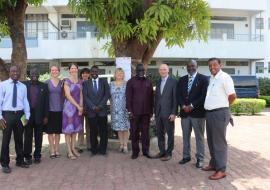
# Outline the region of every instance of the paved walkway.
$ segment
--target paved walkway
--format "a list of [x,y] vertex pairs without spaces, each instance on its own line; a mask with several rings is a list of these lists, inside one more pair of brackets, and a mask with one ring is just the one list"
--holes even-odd
[[[122,190],[147,190],[145,189],[161,190],[165,189],[172,190],[197,190],[231,190],[235,189],[248,190],[270,190],[270,119],[269,114],[264,113],[263,115],[253,116],[234,116],[236,127],[228,127],[227,137],[229,146],[228,176],[222,180],[216,181],[211,181],[207,179],[211,172],[204,172],[195,168],[195,159],[183,166],[179,166],[178,162],[181,158],[182,154],[182,140],[179,119],[177,122],[175,145],[175,149],[172,160],[165,162],[157,160],[150,160],[140,156],[137,160],[131,160],[129,155],[121,154],[111,149],[107,157],[101,156],[89,157],[89,153],[85,151],[80,158],[75,161],[69,160],[64,156],[61,158],[52,160],[48,157],[46,136],[44,136],[44,146],[42,163],[38,165],[32,165],[30,169],[23,169],[15,166],[13,145],[11,145],[12,155],[12,161],[10,165],[12,169],[12,173],[7,175],[0,172],[0,190],[26,189],[67,190],[65,189]],[[206,144],[206,155],[205,163],[207,164],[209,157],[208,148]],[[192,138],[192,156],[194,156],[194,135]],[[65,155],[65,147],[62,143],[61,148],[62,155]]]

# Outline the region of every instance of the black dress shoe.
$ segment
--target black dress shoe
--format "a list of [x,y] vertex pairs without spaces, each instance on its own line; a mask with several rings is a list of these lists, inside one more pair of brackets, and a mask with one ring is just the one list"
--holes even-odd
[[190,161],[192,159],[190,158],[183,158],[180,162],[179,160],[179,164],[183,165],[184,164]]
[[32,163],[32,159],[25,159],[25,163],[28,165],[31,165]]
[[138,154],[132,154],[131,159],[137,159],[138,158]]
[[83,149],[78,149],[79,154],[80,153],[83,153]]
[[39,158],[35,158],[34,161],[35,164],[37,164],[41,163],[41,159]]
[[11,171],[11,170],[9,166],[2,166],[2,172],[7,174],[12,172]]
[[17,161],[16,166],[23,168],[29,168],[29,166],[26,162],[22,161],[24,162],[18,162]]
[[158,159],[161,158],[165,156],[165,154],[159,153],[151,157],[154,159]]
[[147,157],[148,159],[152,159],[152,156],[148,153],[143,153],[143,156]]
[[196,168],[202,168],[203,166],[203,161],[199,160],[197,160],[196,164]]

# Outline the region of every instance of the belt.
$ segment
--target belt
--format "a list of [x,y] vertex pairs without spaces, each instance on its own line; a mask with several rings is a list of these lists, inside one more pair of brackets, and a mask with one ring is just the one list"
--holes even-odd
[[208,112],[212,112],[219,111],[224,109],[228,109],[228,107],[223,107],[219,108],[210,110],[205,110]]
[[2,111],[2,113],[7,114],[14,114],[14,115],[23,113],[23,110],[20,110],[16,111]]

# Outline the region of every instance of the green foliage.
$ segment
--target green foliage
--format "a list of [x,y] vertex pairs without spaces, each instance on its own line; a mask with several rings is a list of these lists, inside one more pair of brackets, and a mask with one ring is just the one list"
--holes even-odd
[[69,4],[75,13],[80,14],[84,14],[89,21],[97,26],[99,32],[99,37],[107,37],[109,36],[118,41],[122,41],[130,39],[137,39],[142,43],[151,46],[160,35],[165,40],[168,47],[172,47],[174,44],[183,47],[185,41],[195,39],[202,40],[206,40],[210,26],[209,22],[210,18],[208,4],[203,0],[155,0],[149,7],[145,7],[146,1],[128,0],[69,0]]
[[270,107],[270,96],[260,96],[259,99],[262,99],[266,101],[266,107]]
[[240,114],[251,114],[253,115],[260,112],[264,110],[266,105],[266,101],[261,99],[248,99],[242,98],[244,99],[237,99],[233,104],[231,107],[231,112],[237,115]]
[[265,96],[269,96],[270,94],[270,79],[265,77],[263,78],[259,78],[259,85],[260,91],[260,95]]
[[[48,73],[46,73],[39,76],[39,81],[44,82],[50,79],[50,74]],[[58,77],[61,79],[65,78],[61,75]]]

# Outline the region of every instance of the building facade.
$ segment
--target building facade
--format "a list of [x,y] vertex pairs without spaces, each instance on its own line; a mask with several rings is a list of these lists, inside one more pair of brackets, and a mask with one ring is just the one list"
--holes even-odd
[[[196,59],[199,63],[199,72],[209,75],[207,63],[207,59],[211,57],[217,57],[221,59],[223,64],[223,70],[232,75],[256,75],[259,77],[270,77],[270,53],[267,52],[270,46],[270,1],[264,0],[207,0],[211,9],[211,30],[207,42],[193,40],[185,43],[184,49],[177,46],[168,49],[162,40],[154,55],[148,70],[153,74],[157,74],[157,66],[162,63],[167,63],[171,68],[172,74],[180,76],[186,74],[186,62],[190,59]],[[67,5],[68,0],[49,0],[40,7],[28,7],[26,12],[25,21],[25,33],[28,57],[28,66],[39,65],[41,72],[47,72],[50,64],[58,64],[63,68],[62,71],[65,76],[67,66],[71,62],[76,62],[80,68],[87,67],[95,64],[100,66],[103,74],[112,74],[114,71],[114,59],[109,57],[103,46],[109,39],[102,39],[98,42],[96,36],[98,31],[94,25],[88,23],[83,16],[76,17]],[[0,57],[9,64],[12,50],[11,40],[8,38],[2,38],[0,44]]]

